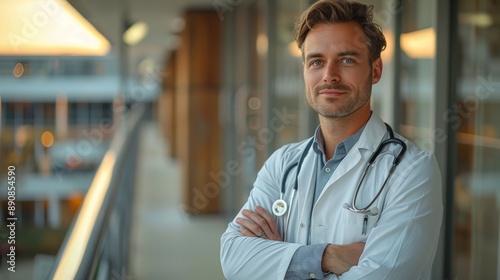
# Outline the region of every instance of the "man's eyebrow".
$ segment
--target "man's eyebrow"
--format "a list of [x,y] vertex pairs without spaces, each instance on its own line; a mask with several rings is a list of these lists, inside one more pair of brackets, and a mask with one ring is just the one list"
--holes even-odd
[[345,52],[341,52],[336,55],[341,56],[352,56],[359,57],[361,54],[359,52],[355,51],[343,51]]
[[[351,51],[344,51],[337,53],[337,56],[351,56],[358,57],[362,55],[357,51],[354,51],[355,50]],[[306,61],[311,59],[314,58],[320,58],[325,57],[320,53],[309,53],[311,54],[307,54],[307,55],[305,58]]]
[[320,58],[324,56],[320,53],[312,53],[308,54],[305,58],[305,60],[309,60],[313,58]]

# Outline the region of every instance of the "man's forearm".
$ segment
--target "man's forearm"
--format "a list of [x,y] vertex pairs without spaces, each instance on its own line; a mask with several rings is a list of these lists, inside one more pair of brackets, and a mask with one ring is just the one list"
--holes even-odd
[[323,254],[322,264],[322,270],[326,272],[331,272],[337,275],[340,275],[349,270],[353,266],[357,265],[360,257],[363,251],[365,244],[360,242],[347,245],[339,245],[329,244],[326,248]]

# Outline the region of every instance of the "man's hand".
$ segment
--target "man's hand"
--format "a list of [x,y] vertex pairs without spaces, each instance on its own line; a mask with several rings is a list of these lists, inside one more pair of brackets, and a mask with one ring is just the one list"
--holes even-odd
[[324,252],[322,262],[322,267],[323,271],[327,272],[331,272],[337,275],[340,275],[349,270],[353,266],[357,265],[360,257],[364,249],[365,244],[360,242],[358,243],[354,243],[347,245],[334,245],[332,244],[328,245]]
[[240,226],[240,232],[244,235],[250,237],[256,237],[269,239],[271,240],[282,241],[282,238],[279,233],[277,229],[276,220],[263,208],[259,206],[255,207],[255,212],[248,210],[243,210],[242,213],[247,219],[243,218],[237,218],[236,221]]

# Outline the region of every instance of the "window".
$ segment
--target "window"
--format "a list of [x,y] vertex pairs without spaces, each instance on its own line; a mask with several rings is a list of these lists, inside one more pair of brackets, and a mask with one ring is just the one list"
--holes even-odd
[[458,6],[457,41],[452,44],[457,48],[455,61],[456,77],[455,83],[456,91],[456,101],[446,113],[445,117],[450,123],[456,138],[456,174],[454,184],[454,227],[455,239],[453,259],[453,276],[462,279],[499,279],[500,251],[499,237],[500,205],[499,169],[500,163],[500,96],[499,92],[500,80],[500,42],[499,38],[500,26],[494,19],[500,17],[500,5],[497,1],[478,0],[474,1],[460,0]]

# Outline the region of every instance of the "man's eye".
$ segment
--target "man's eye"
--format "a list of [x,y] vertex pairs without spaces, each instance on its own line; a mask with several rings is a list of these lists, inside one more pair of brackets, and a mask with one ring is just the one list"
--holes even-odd
[[342,62],[346,64],[350,64],[354,63],[354,60],[351,58],[344,58],[343,57]]
[[323,63],[319,60],[314,60],[310,62],[310,66],[319,66]]

